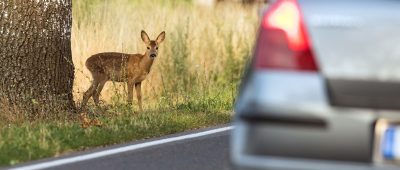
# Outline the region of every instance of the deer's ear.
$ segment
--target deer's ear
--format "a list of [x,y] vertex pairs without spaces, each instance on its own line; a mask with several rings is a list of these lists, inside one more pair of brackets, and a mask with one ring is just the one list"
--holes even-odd
[[141,32],[141,37],[143,41],[147,44],[150,44],[150,40],[148,35],[147,34],[143,29]]
[[165,31],[164,31],[162,32],[158,35],[158,36],[156,40],[157,44],[159,44],[164,41],[165,37]]

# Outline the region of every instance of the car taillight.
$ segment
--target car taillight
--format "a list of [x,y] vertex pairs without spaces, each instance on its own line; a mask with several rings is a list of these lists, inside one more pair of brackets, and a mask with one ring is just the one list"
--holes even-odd
[[306,33],[301,12],[296,0],[279,0],[271,6],[265,14],[262,21],[256,48],[255,51],[255,67],[258,69],[280,69],[289,70],[312,71],[319,71],[310,48],[310,42]]

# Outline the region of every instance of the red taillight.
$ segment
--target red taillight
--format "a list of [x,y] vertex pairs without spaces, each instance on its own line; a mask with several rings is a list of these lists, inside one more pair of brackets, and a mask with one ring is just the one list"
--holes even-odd
[[273,4],[265,14],[260,28],[259,37],[255,51],[255,67],[261,69],[280,69],[293,70],[316,71],[318,70],[313,54],[310,48],[310,43],[304,28],[301,12],[297,3],[296,0],[279,0]]

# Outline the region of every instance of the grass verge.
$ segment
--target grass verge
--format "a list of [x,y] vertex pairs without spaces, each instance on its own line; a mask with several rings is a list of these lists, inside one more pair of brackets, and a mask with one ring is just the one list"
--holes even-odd
[[91,118],[100,121],[102,125],[92,126],[82,128],[82,121],[71,120],[63,122],[58,121],[41,121],[29,123],[23,123],[16,125],[10,124],[0,129],[0,165],[4,166],[17,164],[22,162],[61,155],[69,152],[130,141],[160,136],[180,132],[191,129],[195,129],[230,122],[231,116],[229,112],[214,111],[200,112],[189,112],[185,110],[165,110],[161,113],[158,111],[149,111],[141,113],[121,112],[109,111],[109,107],[105,106],[100,109],[104,112],[100,115],[89,114]]

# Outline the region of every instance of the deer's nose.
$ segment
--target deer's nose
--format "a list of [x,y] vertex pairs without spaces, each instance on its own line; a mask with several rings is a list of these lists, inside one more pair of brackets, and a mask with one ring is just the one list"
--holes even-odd
[[158,55],[155,54],[151,54],[150,57],[154,58]]

